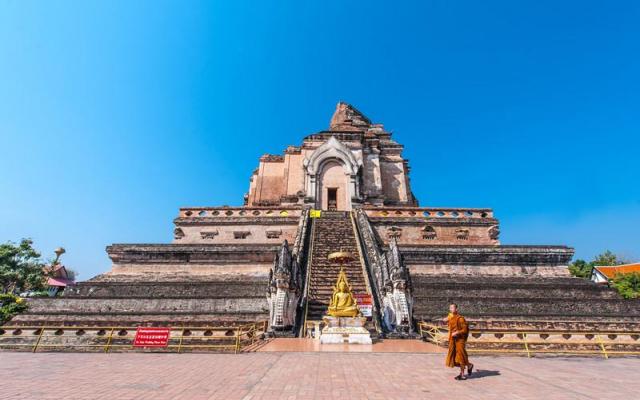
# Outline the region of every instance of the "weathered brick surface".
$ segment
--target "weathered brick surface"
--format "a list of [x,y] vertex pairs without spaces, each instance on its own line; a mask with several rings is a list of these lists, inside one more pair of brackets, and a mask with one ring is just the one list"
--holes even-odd
[[[624,322],[634,322],[634,326],[638,327],[640,323],[640,300],[624,300],[612,289],[600,286],[583,279],[573,278],[509,277],[497,277],[452,275],[446,276],[425,275],[413,277],[414,293],[414,317],[420,320],[430,320],[440,318],[447,313],[449,303],[458,303],[462,313],[471,320],[489,327],[493,322],[506,329],[515,329],[522,324],[551,330],[550,321],[575,321],[591,329],[598,327],[605,329],[614,329]],[[577,324],[566,323],[562,326],[577,328]],[[538,325],[533,321],[546,321]]]

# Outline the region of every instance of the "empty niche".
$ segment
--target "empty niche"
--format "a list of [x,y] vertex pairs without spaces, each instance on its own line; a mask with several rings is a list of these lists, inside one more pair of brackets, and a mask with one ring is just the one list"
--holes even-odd
[[220,233],[216,230],[214,231],[201,231],[200,234],[202,239],[213,239]]
[[248,231],[234,231],[233,234],[234,235],[234,239],[246,239],[251,233]]
[[269,239],[275,239],[279,238],[282,234],[282,231],[280,230],[277,231],[273,230],[271,231],[266,231],[266,237]]

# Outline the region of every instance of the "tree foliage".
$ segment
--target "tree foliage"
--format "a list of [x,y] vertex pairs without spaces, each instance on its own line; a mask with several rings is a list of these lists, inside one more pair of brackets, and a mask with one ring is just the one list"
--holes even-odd
[[24,300],[12,294],[0,294],[0,325],[4,323],[11,318],[16,314],[25,310],[27,306]]
[[640,298],[640,273],[636,272],[631,272],[633,273],[617,274],[615,275],[611,283],[614,288],[618,291],[621,296],[627,299]]
[[627,262],[609,250],[606,251],[598,255],[590,262],[580,259],[578,259],[569,264],[569,271],[573,276],[588,279],[591,277],[591,273],[594,266],[609,266],[625,264]]
[[593,266],[592,262],[587,262],[581,259],[578,259],[570,264],[569,265],[569,271],[573,276],[581,278],[590,278]]
[[12,294],[30,290],[36,291],[45,289],[46,281],[47,276],[40,255],[33,247],[33,242],[29,239],[24,239],[18,244],[8,242],[0,245],[0,282],[2,293]]

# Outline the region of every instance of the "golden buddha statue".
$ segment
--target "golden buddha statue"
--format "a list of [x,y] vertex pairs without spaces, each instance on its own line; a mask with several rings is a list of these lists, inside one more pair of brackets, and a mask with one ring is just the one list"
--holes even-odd
[[357,306],[357,303],[351,292],[351,288],[348,283],[345,271],[341,268],[335,287],[334,285],[331,301],[328,310],[328,315],[336,317],[354,317],[359,316],[360,312]]

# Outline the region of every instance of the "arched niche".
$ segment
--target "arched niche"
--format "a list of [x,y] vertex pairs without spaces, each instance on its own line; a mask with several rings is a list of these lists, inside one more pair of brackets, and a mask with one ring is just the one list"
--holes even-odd
[[[338,209],[351,210],[353,200],[360,200],[358,175],[361,165],[351,151],[342,143],[333,137],[328,140],[320,146],[304,161],[305,173],[305,188],[309,202],[313,202],[316,208],[324,209],[328,208],[327,200],[330,194],[327,190],[331,188],[337,189],[337,197],[343,199],[342,206],[338,206]],[[338,175],[341,166],[344,180]],[[331,187],[336,183],[341,185]],[[323,185],[322,180],[327,178]]]

